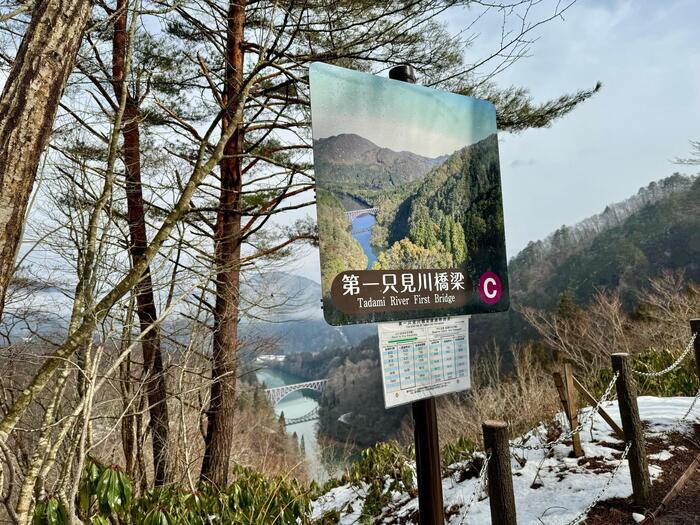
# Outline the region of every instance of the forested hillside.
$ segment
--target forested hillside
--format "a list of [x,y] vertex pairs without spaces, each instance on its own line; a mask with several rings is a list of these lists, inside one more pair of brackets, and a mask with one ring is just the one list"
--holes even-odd
[[[409,234],[414,243],[430,248],[440,240],[453,257],[455,265],[466,264],[468,271],[486,267],[505,258],[499,250],[504,229],[502,210],[497,138],[495,134],[479,142],[456,152],[442,165],[435,169],[426,177],[417,194],[412,198],[410,214],[408,218]],[[491,266],[491,270],[500,273],[506,269]],[[499,253],[490,253],[494,250]]]
[[605,211],[571,227],[563,226],[542,242],[531,243],[510,262],[512,294],[516,295],[521,303],[541,307],[555,307],[560,294],[567,290],[571,291],[578,302],[584,303],[588,301],[597,287],[620,288],[624,298],[631,302],[635,292],[661,269],[684,269],[689,280],[700,281],[700,178],[677,174],[640,189],[637,195],[620,203],[606,207]]
[[519,312],[523,306],[556,311],[562,302],[581,306],[588,305],[597,289],[618,290],[627,309],[634,309],[638,292],[665,269],[684,271],[687,281],[700,282],[700,177],[675,174],[667,178],[650,184],[629,199],[606,207],[604,211],[573,226],[563,226],[542,241],[532,242],[508,263],[512,308],[509,312],[487,316],[475,316],[472,321],[472,342],[478,349],[494,338],[505,347],[509,341],[521,341],[535,336]]
[[[604,212],[569,227],[563,227],[543,241],[534,242],[509,262],[514,307],[508,312],[472,317],[470,340],[473,358],[476,362],[494,351],[486,346],[495,341],[502,350],[507,369],[510,358],[508,350],[511,343],[523,343],[539,336],[521,314],[523,306],[556,312],[566,308],[583,308],[592,302],[596,290],[619,291],[629,314],[637,304],[639,292],[666,269],[683,270],[687,281],[700,281],[700,177],[677,175],[652,183],[627,200],[606,207]],[[380,373],[375,340],[367,340],[350,351],[301,354],[289,358],[283,366],[291,372],[307,378],[328,377],[332,380],[321,402],[321,428],[324,433],[341,441],[353,439],[365,445],[377,439],[385,439],[397,432],[399,420],[407,413],[399,411],[376,412],[364,400],[369,394],[381,399]],[[373,432],[359,435],[358,428],[366,429],[369,418],[373,421]]]
[[[422,181],[415,183],[404,191],[387,193],[382,197],[372,242],[380,248],[390,247],[385,258],[399,258],[391,252],[408,251],[411,245],[433,252],[433,259],[443,261],[451,259],[448,263],[457,266],[466,266],[467,271],[474,279],[476,273],[489,270],[504,276],[506,262],[502,239],[504,230],[501,197],[497,136],[494,134],[483,140],[455,152],[447,160],[427,174]],[[407,246],[398,242],[406,237],[411,243]]]
[[351,269],[362,269],[367,267],[367,258],[358,242],[353,238],[350,232],[350,222],[345,215],[345,209],[335,196],[327,191],[321,189],[317,191],[317,212],[319,228],[319,235],[321,239],[332,239],[333,243],[328,243],[321,252],[321,267],[322,273],[321,277],[324,290],[330,290],[333,278],[340,272]]

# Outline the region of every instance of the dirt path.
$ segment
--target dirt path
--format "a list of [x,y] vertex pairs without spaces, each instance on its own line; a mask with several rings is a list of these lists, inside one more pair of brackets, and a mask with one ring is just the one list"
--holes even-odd
[[[650,464],[655,464],[662,468],[663,472],[661,479],[654,483],[652,488],[653,500],[652,510],[656,509],[666,495],[692,462],[700,451],[700,447],[696,443],[679,434],[674,434],[669,437],[668,441],[654,440],[647,443],[647,453],[651,455],[673,446],[673,457],[666,461],[650,460]],[[671,502],[669,507],[655,520],[654,525],[695,525],[700,524],[700,472],[696,472],[686,485],[681,493]],[[593,510],[585,521],[586,525],[631,525],[636,523],[632,517],[633,510],[630,500],[617,498],[599,503]]]
[[696,469],[695,473],[685,486],[683,490],[672,502],[670,508],[663,513],[655,522],[656,525],[669,525],[696,524],[700,522],[700,472]]

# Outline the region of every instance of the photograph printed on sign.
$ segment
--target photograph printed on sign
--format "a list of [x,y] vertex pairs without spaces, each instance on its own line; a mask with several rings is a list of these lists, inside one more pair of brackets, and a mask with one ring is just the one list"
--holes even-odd
[[328,323],[335,325],[505,311],[509,305],[507,271],[495,107],[490,102],[319,63],[310,65],[310,84],[314,161],[324,314]]

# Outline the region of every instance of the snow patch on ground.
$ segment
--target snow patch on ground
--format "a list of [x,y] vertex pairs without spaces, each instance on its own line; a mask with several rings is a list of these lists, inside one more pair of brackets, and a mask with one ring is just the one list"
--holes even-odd
[[666,461],[673,457],[673,456],[669,450],[663,450],[658,453],[648,455],[648,459],[654,461]]
[[313,503],[313,518],[318,518],[330,511],[336,510],[342,512],[342,518],[340,523],[357,523],[361,514],[363,501],[367,494],[367,485],[363,483],[358,487],[349,484],[334,488],[322,496]]
[[[578,517],[593,501],[610,478],[612,472],[619,463],[624,444],[600,417],[596,415],[582,430],[581,439],[585,457],[580,460],[569,458],[570,446],[558,445],[547,451],[515,451],[521,462],[512,459],[513,482],[519,525],[563,525]],[[455,475],[442,480],[445,509],[456,508],[457,512],[446,522],[452,525],[486,525],[491,523],[488,496],[480,490],[478,478],[473,478],[459,482]],[[697,421],[697,410],[679,425],[679,419],[685,415],[694,399],[689,397],[662,398],[643,396],[638,398],[641,419],[647,424],[647,437],[660,437],[671,431],[692,432],[692,422]],[[358,523],[368,485],[357,486],[345,485],[330,491],[313,503],[313,518],[319,518],[329,511],[341,511],[340,525],[348,525]],[[418,508],[417,498],[401,493],[394,493],[392,497],[392,504],[385,509],[387,517],[377,523],[401,523]],[[632,492],[628,462],[624,460],[601,500],[629,497]],[[522,438],[529,444],[541,443],[546,430],[541,425]],[[616,401],[606,403],[603,407],[617,423],[621,425]],[[672,457],[672,450],[664,450],[649,457],[651,461],[665,461]],[[662,475],[662,468],[652,464],[649,469],[653,480]],[[480,492],[467,514],[463,514],[462,509],[470,501],[476,489]],[[591,407],[582,409],[578,419],[585,422]]]

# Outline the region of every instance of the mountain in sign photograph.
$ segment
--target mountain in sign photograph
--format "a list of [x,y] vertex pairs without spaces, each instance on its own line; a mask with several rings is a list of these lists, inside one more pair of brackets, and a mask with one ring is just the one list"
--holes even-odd
[[432,169],[446,160],[446,155],[434,158],[429,158],[406,151],[397,152],[390,149],[381,147],[356,134],[341,134],[336,136],[327,137],[314,142],[315,164],[317,175],[317,183],[334,192],[348,209],[358,209],[369,207],[376,200],[378,192],[400,188],[405,184],[421,179]]
[[[346,269],[392,269],[443,266],[461,266],[468,263],[475,268],[490,254],[481,252],[480,247],[489,245],[484,235],[496,237],[503,234],[503,218],[500,204],[497,139],[495,135],[457,151],[451,155],[430,159],[408,152],[395,152],[386,148],[381,148],[357,135],[340,135],[315,142],[317,182],[324,186],[318,203],[320,222],[333,221],[350,232],[351,236],[333,235],[339,247],[332,252],[345,262]],[[341,261],[329,260],[330,266],[336,269],[342,265]],[[359,253],[361,248],[367,260],[366,265]],[[347,254],[358,254],[356,258],[347,258]]]

